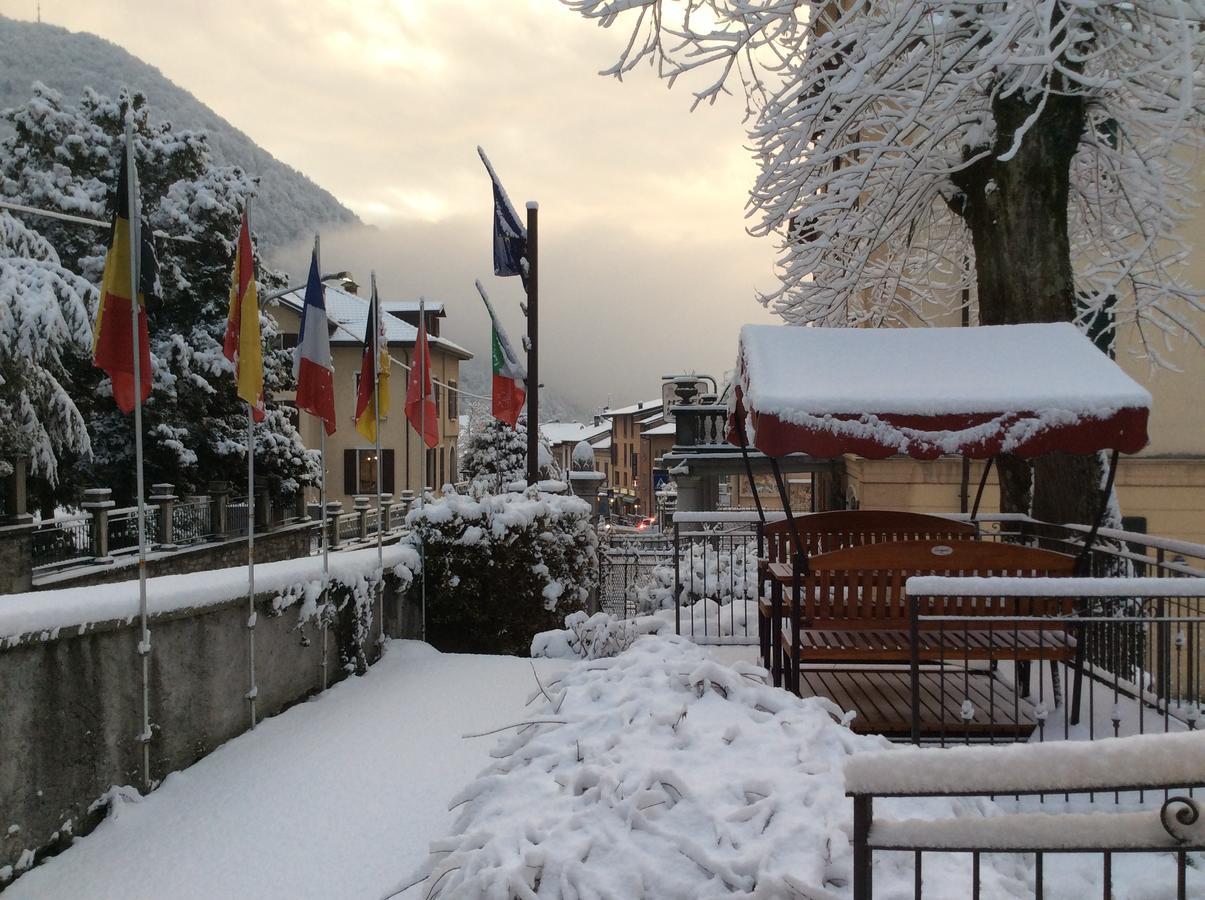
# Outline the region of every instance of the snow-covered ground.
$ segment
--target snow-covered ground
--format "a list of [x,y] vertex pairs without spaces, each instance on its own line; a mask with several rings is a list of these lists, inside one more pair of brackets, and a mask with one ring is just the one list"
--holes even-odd
[[422,644],[394,641],[383,659],[361,678],[349,678],[326,693],[263,722],[255,731],[236,738],[187,770],[170,775],[156,792],[135,803],[124,802],[99,828],[59,856],[14,881],[4,899],[91,898],[95,900],[259,898],[381,898],[404,886],[427,856],[429,841],[451,828],[450,799],[486,765],[497,735],[462,740],[465,733],[487,731],[525,717],[524,703],[538,688],[532,665],[547,684],[565,667],[561,662],[503,657],[443,655]]
[[[843,726],[844,712],[823,699],[802,700],[765,684],[750,647],[701,648],[671,635],[640,638],[619,657],[578,662],[440,654],[423,644],[394,642],[378,665],[230,742],[141,801],[130,791],[117,792],[115,815],[60,856],[17,879],[5,898],[330,898],[617,898],[849,898],[851,805],[845,793],[845,762],[867,751],[899,752],[880,737],[855,735]],[[981,798],[878,800],[875,814],[892,819],[933,818],[982,822],[1015,806]],[[1114,863],[1115,897],[1174,897],[1174,866],[1170,855],[1120,855]],[[983,897],[1032,897],[1035,873],[1031,855],[985,854],[982,859]],[[1048,896],[1100,896],[1099,855],[1053,857],[1046,869]],[[970,864],[965,854],[926,854],[925,896],[969,896]],[[912,853],[877,853],[874,884],[881,896],[912,896]],[[1200,860],[1194,855],[1188,875],[1190,896],[1205,896]],[[1055,802],[1030,812],[1055,811]]]

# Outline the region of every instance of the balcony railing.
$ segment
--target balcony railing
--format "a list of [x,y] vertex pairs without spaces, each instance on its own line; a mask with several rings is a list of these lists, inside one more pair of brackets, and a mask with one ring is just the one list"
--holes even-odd
[[727,422],[727,405],[716,404],[700,405],[691,404],[672,407],[675,424],[675,446],[685,448],[729,446],[726,434]]

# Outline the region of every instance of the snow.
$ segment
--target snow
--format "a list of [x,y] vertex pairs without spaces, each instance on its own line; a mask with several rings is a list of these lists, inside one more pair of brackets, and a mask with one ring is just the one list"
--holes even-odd
[[[22,635],[51,634],[61,628],[78,627],[82,632],[89,624],[115,620],[132,621],[139,613],[139,587],[137,579],[118,583],[7,595],[0,605],[0,642],[17,643]],[[203,573],[164,576],[147,579],[147,606],[151,616],[192,608],[202,608],[245,596],[249,584],[246,565]],[[322,582],[322,557],[315,556],[260,564],[255,567],[256,593],[280,593],[284,605],[304,601],[311,585]],[[330,554],[330,579],[355,586],[379,578],[376,547]],[[383,564],[407,581],[418,567],[418,555],[410,545],[396,544],[383,548]]]
[[906,591],[909,596],[1050,597],[1205,597],[1205,578],[1007,578],[918,576],[907,579]]
[[577,443],[584,440],[589,441],[609,432],[611,428],[611,421],[604,420],[598,425],[575,422],[540,422],[540,430],[545,439],[553,446],[569,443]]
[[742,328],[740,383],[746,409],[802,425],[814,417],[871,413],[903,415],[976,415],[1021,412],[1059,418],[1107,417],[1123,408],[1150,408],[1152,396],[1068,322],[961,328],[910,328],[850,329],[747,325]]
[[661,412],[663,407],[663,400],[660,396],[653,399],[639,402],[621,408],[605,410],[605,416],[612,417],[618,415],[626,415],[638,413]]
[[666,422],[652,427],[643,429],[641,433],[644,436],[659,436],[672,435],[676,434],[676,422]]
[[1087,742],[1075,741],[1000,746],[929,749],[900,748],[890,754],[869,754],[850,760],[845,769],[846,788],[849,792],[879,795],[909,795],[933,793],[1004,794],[1019,792],[1049,792],[1175,785],[1205,787],[1205,732],[1187,732],[1179,734],[1149,734]]
[[556,680],[563,664],[504,657],[443,655],[423,644],[395,641],[364,677],[350,678],[231,741],[185,771],[171,774],[155,792],[140,800],[128,789],[113,805],[108,820],[61,855],[17,879],[5,893],[6,900],[57,897],[198,900],[220,897],[300,900],[338,898],[382,898],[405,886],[427,855],[429,838],[450,827],[449,800],[485,764],[495,736],[465,739],[461,735],[491,730],[523,717],[523,703],[538,689],[535,672],[546,686]]

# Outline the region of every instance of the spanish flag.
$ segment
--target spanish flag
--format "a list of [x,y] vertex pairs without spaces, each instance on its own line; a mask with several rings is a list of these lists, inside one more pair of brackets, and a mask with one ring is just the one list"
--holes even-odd
[[237,396],[249,404],[255,421],[263,421],[265,415],[263,389],[264,379],[257,290],[254,275],[254,260],[247,212],[244,208],[237,245],[230,293],[229,308],[224,344],[224,356],[235,364]]
[[387,415],[390,406],[389,387],[390,360],[374,275],[365,336],[364,349],[358,383],[355,422],[357,431],[369,441],[375,443],[377,436],[376,422]]
[[[146,296],[153,292],[156,278],[153,252],[148,254],[145,243],[140,248],[137,321],[140,390],[135,393],[131,293],[131,251],[132,231],[131,196],[137,192],[137,181],[135,176],[134,191],[130,190],[128,157],[123,151],[117,182],[116,200],[111,229],[110,244],[103,271],[100,302],[94,327],[93,363],[110,377],[115,401],[123,413],[130,414],[137,403],[145,401],[150,394],[152,379],[146,307]],[[135,208],[139,204],[135,195]]]

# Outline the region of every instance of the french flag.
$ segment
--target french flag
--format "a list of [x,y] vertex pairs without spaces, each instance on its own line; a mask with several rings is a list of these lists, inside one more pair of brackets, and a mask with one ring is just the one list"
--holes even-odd
[[336,427],[336,418],[328,322],[323,285],[320,278],[316,247],[312,259],[305,293],[298,344],[295,350],[293,373],[296,380],[296,407],[323,420],[326,435],[334,434]]

